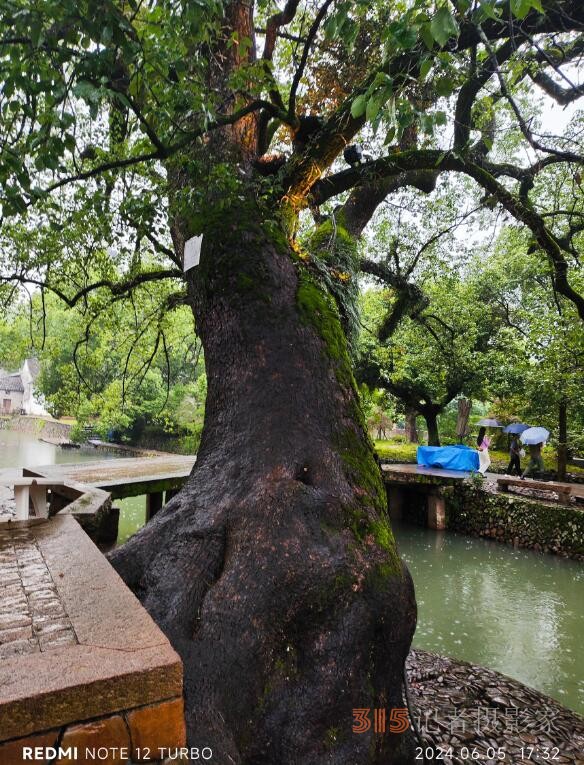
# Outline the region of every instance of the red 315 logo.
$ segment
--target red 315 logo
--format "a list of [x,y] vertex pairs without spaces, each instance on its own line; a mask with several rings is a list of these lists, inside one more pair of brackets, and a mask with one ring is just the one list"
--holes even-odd
[[358,708],[353,710],[353,732],[360,734],[365,733],[371,729],[371,724],[370,714],[373,710],[373,729],[375,733],[382,734],[387,732],[397,734],[404,733],[410,726],[407,708],[393,708],[389,710],[389,716],[386,715],[387,710],[382,708],[376,708],[372,710],[369,708]]

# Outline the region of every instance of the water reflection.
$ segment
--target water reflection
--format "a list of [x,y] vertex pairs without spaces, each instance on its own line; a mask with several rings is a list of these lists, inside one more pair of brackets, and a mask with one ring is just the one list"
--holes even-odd
[[27,467],[31,468],[43,465],[75,463],[109,459],[115,459],[117,455],[111,452],[96,449],[90,446],[82,447],[78,449],[65,449],[39,440],[35,434],[18,432],[0,428],[0,468],[18,468]]
[[584,654],[581,643],[584,620],[584,571],[579,563],[525,550],[516,550],[494,542],[409,526],[394,524],[400,550],[412,573],[416,588],[419,613],[414,645],[484,665],[509,675],[556,698],[568,707],[584,712]]

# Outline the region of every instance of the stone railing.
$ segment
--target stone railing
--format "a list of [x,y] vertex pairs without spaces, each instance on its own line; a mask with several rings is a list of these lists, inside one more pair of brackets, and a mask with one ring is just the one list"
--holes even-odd
[[[32,509],[35,518],[46,518],[59,513],[73,515],[95,542],[111,542],[116,540],[118,519],[117,512],[112,509],[110,492],[71,480],[61,481],[50,478],[22,476],[5,481],[2,484],[13,489],[15,502],[15,520],[23,521],[29,518]],[[10,521],[10,516],[2,516],[0,522]]]
[[177,752],[185,745],[181,661],[161,631],[71,515],[58,515],[53,518],[12,521],[0,526],[0,764],[17,765],[30,760],[30,747],[41,747],[42,757],[36,762],[55,763],[100,761],[111,765],[130,762],[186,762]]

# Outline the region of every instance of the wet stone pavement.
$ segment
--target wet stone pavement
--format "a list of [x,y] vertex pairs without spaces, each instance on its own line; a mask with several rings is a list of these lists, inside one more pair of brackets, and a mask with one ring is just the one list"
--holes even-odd
[[32,528],[7,529],[0,526],[0,659],[16,655],[50,650],[59,646],[77,643],[75,633],[58,594],[57,589],[34,536]]
[[13,490],[5,486],[0,485],[0,520],[5,520],[14,516],[15,512],[14,494]]

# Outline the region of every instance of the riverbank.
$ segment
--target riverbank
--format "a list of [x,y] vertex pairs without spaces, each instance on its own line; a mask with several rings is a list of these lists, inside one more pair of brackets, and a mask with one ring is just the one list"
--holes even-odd
[[557,555],[584,562],[584,507],[575,503],[570,506],[496,491],[489,483],[483,488],[465,482],[455,487],[446,497],[446,526],[450,530],[472,536],[487,537],[509,545]]
[[[25,415],[0,418],[0,429],[34,436],[40,441],[48,443],[61,448],[71,444],[71,432],[73,427],[72,423],[45,418]],[[171,451],[163,451],[146,446],[106,442],[97,438],[90,438],[78,445],[81,446],[90,445],[93,449],[127,456],[144,457],[162,456],[175,453]]]
[[550,761],[570,765],[584,765],[584,718],[544,695],[504,675],[477,665],[415,649],[410,652],[407,662],[410,705],[424,745],[437,748],[436,756],[427,756],[427,762],[444,761],[460,765],[473,761],[490,763],[503,762],[516,765],[522,762],[541,763]]
[[72,425],[68,423],[48,418],[24,415],[17,415],[15,416],[2,418],[2,428],[16,432],[32,434],[38,437],[42,436],[48,438],[69,441]]

